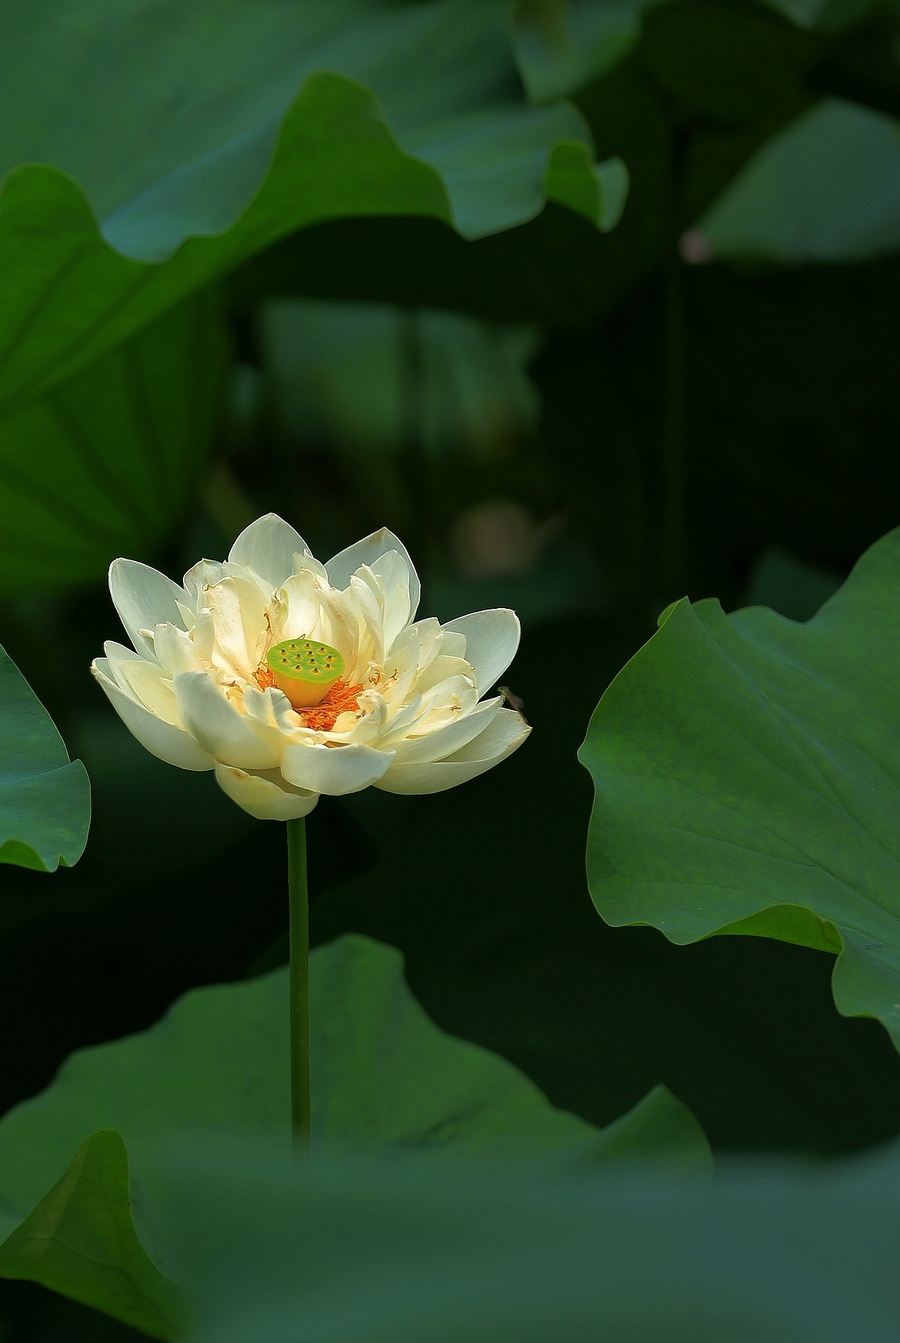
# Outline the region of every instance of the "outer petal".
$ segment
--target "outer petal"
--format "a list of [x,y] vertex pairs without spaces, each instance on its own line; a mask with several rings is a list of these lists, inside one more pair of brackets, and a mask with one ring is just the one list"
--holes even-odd
[[436,793],[456,786],[480,775],[507,757],[521,745],[531,731],[518,714],[510,710],[500,709],[485,730],[467,745],[446,760],[425,764],[396,764],[375,786],[390,792],[408,794]]
[[156,661],[153,642],[138,634],[140,629],[152,629],[156,624],[167,623],[184,629],[184,622],[178,603],[188,604],[188,597],[184,590],[164,575],[148,566],[132,560],[120,558],[113,561],[109,570],[109,587],[113,602],[125,628],[136,650],[143,656]]
[[332,748],[323,744],[290,744],[285,747],[281,767],[284,777],[295,786],[330,795],[342,795],[360,791],[378,781],[390,767],[394,759],[394,751],[380,751],[358,742]]
[[305,816],[314,808],[318,800],[318,794],[293,788],[284,782],[279,771],[261,772],[248,772],[234,766],[216,765],[216,780],[225,793],[247,812],[258,819],[285,821]]
[[347,548],[326,563],[326,571],[331,585],[342,590],[348,588],[352,576],[361,565],[369,565],[378,571],[377,562],[387,551],[396,551],[408,565],[410,604],[409,620],[414,619],[421,595],[421,585],[413,563],[403,543],[388,529],[382,528]]
[[228,699],[210,674],[201,671],[182,673],[174,678],[176,700],[185,727],[198,742],[221,762],[244,769],[273,769],[279,765],[278,751],[254,731],[251,718],[241,713]]
[[274,513],[269,513],[250,524],[236,539],[229,554],[229,562],[249,566],[274,588],[280,587],[293,572],[293,557],[295,553],[302,554],[308,550],[305,542],[296,530]]
[[109,678],[103,666],[104,659],[97,659],[92,666],[96,678],[126,726],[143,746],[154,755],[168,763],[187,770],[200,771],[213,769],[216,761],[186,731],[158,718]]
[[182,730],[183,726],[171,682],[164,671],[156,664],[137,659],[123,662],[116,677],[119,686],[132,696],[158,718]]
[[507,608],[499,608],[469,614],[448,622],[442,628],[465,635],[466,641],[465,657],[475,671],[479,694],[483,694],[492,687],[510,664],[518,648],[521,631],[520,622],[515,612]]
[[502,697],[491,700],[483,701],[468,713],[461,714],[444,727],[419,737],[410,737],[390,742],[397,755],[394,770],[404,765],[427,763],[444,759],[459,751],[481,733],[495,717],[502,705]]

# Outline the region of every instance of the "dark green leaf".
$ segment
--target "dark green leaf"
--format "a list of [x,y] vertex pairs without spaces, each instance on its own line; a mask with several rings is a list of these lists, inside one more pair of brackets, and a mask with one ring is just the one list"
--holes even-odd
[[[640,1157],[702,1171],[709,1167],[708,1145],[694,1118],[662,1087],[607,1132],[554,1108],[515,1067],[480,1047],[450,1037],[433,1025],[404,985],[400,954],[366,938],[349,936],[313,953],[310,960],[311,1064],[314,1144],[321,1150],[439,1150],[470,1158],[524,1157],[559,1165],[587,1165]],[[289,1151],[288,988],[286,969],[252,981],[194,991],[184,996],[160,1023],[142,1034],[74,1054],[44,1094],[17,1107],[0,1123],[0,1227],[10,1233],[66,1167],[74,1150],[93,1130],[114,1128],[123,1134],[137,1174],[153,1199],[169,1144],[185,1132],[265,1137]],[[79,1299],[116,1315],[117,1301],[108,1294],[108,1279],[100,1275]],[[146,1246],[154,1244],[156,1232],[140,1204],[134,1209],[137,1232]]]
[[[467,237],[503,230],[541,212],[549,157],[557,141],[591,142],[586,124],[570,103],[534,109],[524,101],[506,28],[504,4],[482,0],[411,6],[392,0],[338,0],[325,10],[313,0],[267,0],[249,8],[230,0],[194,0],[175,11],[159,0],[131,10],[113,2],[101,13],[77,0],[55,0],[51,12],[12,11],[4,21],[4,116],[0,124],[0,168],[7,172],[0,225],[0,266],[6,297],[0,343],[5,357],[0,399],[20,401],[69,376],[189,292],[271,243],[318,220],[359,215],[424,215],[451,222]],[[588,157],[578,198],[590,189],[594,166]]]
[[[84,851],[90,822],[90,784],[81,761],[70,762],[63,740],[47,713],[9,657],[0,648],[0,861],[43,871],[55,871],[60,863],[72,867]],[[52,631],[48,631],[48,644],[52,649]]]
[[0,1247],[0,1277],[32,1280],[82,1303],[93,1304],[101,1299],[107,1312],[155,1338],[170,1340],[182,1333],[185,1310],[181,1290],[155,1267],[138,1239],[131,1219],[131,1194],[128,1156],[120,1134],[109,1130],[94,1133],[81,1144],[64,1175]]
[[56,589],[102,579],[111,560],[122,554],[137,557],[150,554],[185,513],[220,417],[228,348],[215,295],[206,290],[175,308],[38,402],[0,422],[0,591]]
[[537,1343],[752,1343],[894,1343],[900,1324],[894,1250],[900,1231],[900,1160],[895,1149],[862,1166],[812,1177],[808,1171],[762,1166],[724,1173],[707,1187],[624,1175],[531,1183],[435,1167],[431,1162],[336,1163],[297,1168],[248,1150],[226,1152],[195,1148],[181,1153],[163,1204],[179,1267],[192,1287],[198,1315],[197,1343],[285,1343],[296,1338],[344,1343]]
[[537,104],[573,92],[613,67],[630,49],[637,39],[642,11],[657,0],[620,0],[612,4],[607,0],[517,0],[510,8],[510,26],[517,63],[530,98]]
[[751,257],[791,264],[814,261],[861,260],[894,252],[900,244],[898,204],[900,197],[900,147],[893,118],[839,99],[825,99],[773,137],[756,154],[696,224],[717,257]]
[[650,923],[683,944],[719,932],[762,934],[833,952],[842,946],[833,977],[834,1000],[843,1014],[877,1016],[900,1047],[900,743],[900,620],[900,530],[871,547],[840,591],[804,626],[760,607],[725,616],[717,602],[678,603],[654,637],[615,679],[594,714],[580,757],[594,778],[596,798],[587,853],[594,902],[608,923]]
[[0,342],[4,358],[0,401],[16,403],[31,399],[75,373],[193,291],[274,240],[323,217],[377,213],[431,214],[448,220],[450,206],[437,172],[404,154],[396,145],[374,97],[352,81],[329,74],[310,75],[284,122],[268,178],[233,227],[222,235],[191,238],[164,264],[142,262],[118,252],[103,238],[81,188],[59,169],[33,164],[14,170],[4,182],[0,220],[0,268],[5,284],[4,322]]

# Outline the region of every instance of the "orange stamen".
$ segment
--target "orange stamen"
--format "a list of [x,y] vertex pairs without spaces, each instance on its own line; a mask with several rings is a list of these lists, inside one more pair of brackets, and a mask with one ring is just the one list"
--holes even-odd
[[[363,684],[348,686],[341,680],[337,680],[329,689],[319,704],[312,708],[297,711],[305,727],[315,731],[331,731],[338,717],[345,712],[359,712],[358,696],[364,689]],[[266,666],[260,666],[255,674],[255,680],[260,689],[264,691],[276,684],[272,671]]]
[[348,686],[339,680],[331,686],[319,705],[298,712],[305,725],[310,729],[316,731],[331,731],[338,717],[345,712],[359,712],[358,696],[364,689],[362,684]]
[[269,688],[274,688],[276,684],[273,672],[268,666],[261,665],[253,675],[260,690],[264,691]]

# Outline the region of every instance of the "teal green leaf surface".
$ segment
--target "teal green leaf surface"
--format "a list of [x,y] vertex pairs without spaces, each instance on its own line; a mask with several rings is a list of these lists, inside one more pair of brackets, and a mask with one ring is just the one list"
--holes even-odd
[[799,27],[827,33],[836,33],[858,22],[875,8],[875,0],[764,0],[774,9],[782,14]]
[[103,579],[110,561],[120,555],[149,556],[186,512],[220,419],[230,349],[215,294],[201,290],[42,399],[0,421],[0,592],[54,590]]
[[714,256],[760,258],[784,263],[857,261],[888,254],[900,247],[900,134],[897,122],[884,114],[838,99],[824,99],[766,142],[695,225],[706,238]]
[[443,1168],[427,1161],[313,1164],[303,1169],[255,1153],[197,1149],[180,1152],[162,1212],[180,1271],[191,1287],[197,1317],[196,1343],[277,1343],[305,1339],[338,1343],[462,1343],[549,1343],[849,1343],[894,1343],[900,1325],[895,1248],[900,1231],[900,1159],[895,1148],[861,1164],[812,1175],[809,1170],[761,1165],[722,1173],[705,1185],[625,1174],[537,1182]]
[[101,1295],[109,1314],[155,1338],[172,1339],[182,1333],[186,1314],[182,1291],[155,1267],[137,1237],[131,1218],[131,1192],[128,1156],[120,1134],[107,1130],[93,1134],[81,1144],[64,1175],[0,1248],[0,1277],[31,1280],[82,1303],[93,1304]]
[[[663,1088],[657,1088],[628,1116],[602,1131],[573,1115],[555,1109],[515,1066],[479,1047],[446,1035],[431,1022],[405,986],[400,953],[361,936],[346,936],[312,953],[310,965],[312,1119],[314,1148],[319,1151],[438,1151],[469,1159],[525,1158],[551,1167],[592,1166],[640,1157],[703,1173],[709,1168],[709,1148],[696,1120]],[[74,1053],[45,1093],[16,1107],[0,1123],[0,1234],[10,1235],[66,1169],[75,1151],[91,1132],[112,1128],[124,1136],[137,1178],[153,1202],[170,1145],[187,1134],[266,1140],[286,1153],[290,1150],[287,970],[280,970],[259,979],[189,992],[157,1025],[137,1036]],[[134,1208],[136,1232],[154,1259],[158,1232],[140,1203]],[[106,1278],[98,1276],[90,1304],[115,1315],[117,1303],[107,1295]]]
[[840,950],[833,974],[834,999],[841,1013],[879,1018],[900,1048],[900,529],[883,538],[862,557],[848,580],[809,623],[798,624],[760,606],[725,615],[716,601],[676,604],[658,631],[617,676],[595,711],[579,757],[593,776],[596,793],[588,846],[588,876],[597,910],[610,924],[651,924],[680,944],[722,932],[764,935],[832,952]]
[[325,8],[311,0],[266,0],[249,7],[234,0],[193,0],[175,10],[163,0],[108,0],[99,8],[82,0],[54,0],[49,11],[10,11],[0,22],[4,117],[0,121],[0,172],[7,173],[0,207],[0,269],[7,297],[0,332],[4,363],[0,400],[31,396],[95,358],[179,298],[279,239],[320,220],[363,215],[426,215],[451,223],[467,238],[504,230],[533,217],[543,209],[548,160],[557,141],[592,142],[586,122],[570,103],[531,108],[522,94],[506,24],[505,5],[496,0],[441,0],[412,6],[393,0],[339,0]]
[[582,142],[559,142],[554,148],[548,165],[546,183],[547,197],[585,216],[603,232],[609,232],[618,222],[624,209],[628,192],[629,180],[626,165],[616,156],[597,164],[593,163],[588,149]]
[[510,8],[510,27],[517,64],[530,99],[538,104],[573,93],[617,64],[630,50],[637,39],[643,11],[660,0],[517,0]]
[[34,399],[98,358],[187,295],[277,239],[320,219],[363,214],[429,214],[450,222],[448,195],[435,171],[400,151],[372,94],[345,78],[323,74],[310,76],[285,119],[267,179],[235,225],[225,234],[189,238],[164,265],[140,261],[116,251],[101,234],[88,200],[76,182],[56,167],[26,165],[8,174],[0,196],[0,270],[4,283],[4,316],[0,328],[0,404],[14,405]]
[[52,720],[10,658],[0,648],[0,861],[46,872],[55,871],[60,863],[70,867],[80,859],[86,844],[91,812],[89,779],[81,761],[70,762],[66,747]]

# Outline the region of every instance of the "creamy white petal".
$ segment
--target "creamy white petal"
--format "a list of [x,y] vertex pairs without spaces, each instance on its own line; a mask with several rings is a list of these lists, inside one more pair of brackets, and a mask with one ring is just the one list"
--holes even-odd
[[220,667],[232,669],[246,679],[250,679],[258,668],[269,636],[265,598],[257,586],[239,578],[229,577],[205,590],[204,598],[214,621],[216,651],[221,655],[217,658],[214,651],[212,661]]
[[196,644],[185,631],[168,623],[156,626],[154,633],[154,646],[157,659],[161,667],[165,669],[170,676],[184,671],[199,670]]
[[440,655],[434,659],[423,671],[416,680],[415,685],[416,693],[424,693],[441,682],[451,677],[461,676],[471,681],[474,686],[476,682],[474,670],[465,658]]
[[318,596],[315,575],[308,570],[302,570],[287,579],[283,585],[280,596],[286,608],[283,615],[281,635],[283,639],[315,637],[312,632],[322,617],[322,604]]
[[384,660],[383,611],[379,598],[365,579],[357,574],[350,579],[350,590],[346,597],[346,607],[355,613],[361,633],[369,637],[361,638],[357,656],[356,666],[352,674],[354,679],[365,674],[365,664],[372,660],[381,666]]
[[136,650],[144,656],[156,660],[152,642],[138,632],[142,629],[152,630],[156,624],[169,623],[181,627],[183,623],[178,603],[188,601],[184,590],[167,577],[150,567],[135,561],[120,558],[113,561],[109,570],[109,586],[112,599],[124,627]]
[[280,587],[293,572],[295,554],[303,555],[308,548],[304,540],[295,529],[274,513],[269,513],[250,524],[238,537],[232,547],[228,558],[230,563],[248,565],[274,588]]
[[503,703],[502,697],[479,703],[471,712],[459,715],[449,723],[433,732],[420,736],[394,740],[390,743],[396,754],[395,769],[401,765],[425,763],[444,759],[465,746],[482,732],[499,711]]
[[316,805],[319,795],[305,790],[296,789],[285,783],[279,771],[261,772],[248,772],[232,766],[218,764],[216,768],[216,780],[225,793],[247,812],[258,819],[285,821],[302,817],[308,814]]
[[475,670],[479,693],[483,694],[490,689],[511,663],[519,645],[521,629],[519,620],[515,612],[507,608],[499,608],[469,614],[446,623],[445,630],[464,635],[466,639],[465,657]]
[[384,598],[383,639],[384,648],[389,649],[402,629],[406,628],[411,616],[411,604],[409,588],[410,576],[408,561],[397,552],[392,550],[385,553],[371,566],[372,572],[381,579]]
[[377,781],[391,767],[395,752],[375,750],[365,744],[355,744],[333,747],[317,744],[290,744],[285,747],[281,767],[284,777],[295,786],[330,795],[342,795],[360,791]]
[[253,729],[263,740],[269,742],[280,758],[287,741],[295,737],[302,730],[300,720],[284,694],[275,687],[262,691],[252,685],[244,691],[243,704],[247,718],[251,720]]
[[278,751],[254,729],[252,717],[241,713],[227,698],[209,672],[188,672],[176,676],[174,681],[176,700],[185,727],[198,742],[221,762],[245,769],[272,769],[279,765]]
[[105,659],[95,659],[92,665],[96,667],[101,663],[109,663],[108,667],[104,665],[101,669],[122,687],[127,689],[127,685],[120,674],[123,663],[129,661],[144,661],[141,655],[133,650],[115,641],[106,641],[104,645]]
[[501,708],[485,730],[450,758],[427,764],[396,764],[374,786],[386,791],[405,794],[427,794],[440,792],[468,781],[485,772],[506,758],[522,744],[531,731],[518,714]]
[[133,696],[157,717],[179,729],[183,728],[171,681],[159,666],[143,660],[130,660],[122,663],[117,680],[121,687],[131,692]]
[[213,770],[216,761],[187,732],[158,718],[103,673],[102,658],[93,663],[94,674],[127,728],[148,751],[167,763],[192,771]]
[[183,585],[186,593],[196,599],[202,592],[205,587],[221,581],[224,566],[221,562],[202,559],[184,574]]
[[464,634],[457,633],[445,627],[443,631],[443,642],[440,650],[443,655],[464,658],[466,657],[466,639]]
[[349,586],[352,575],[364,564],[374,568],[379,560],[389,551],[396,551],[405,562],[408,570],[408,587],[410,598],[410,618],[414,618],[420,600],[421,586],[412,561],[403,543],[388,529],[382,528],[347,548],[327,562],[325,566],[331,586],[344,589]]

